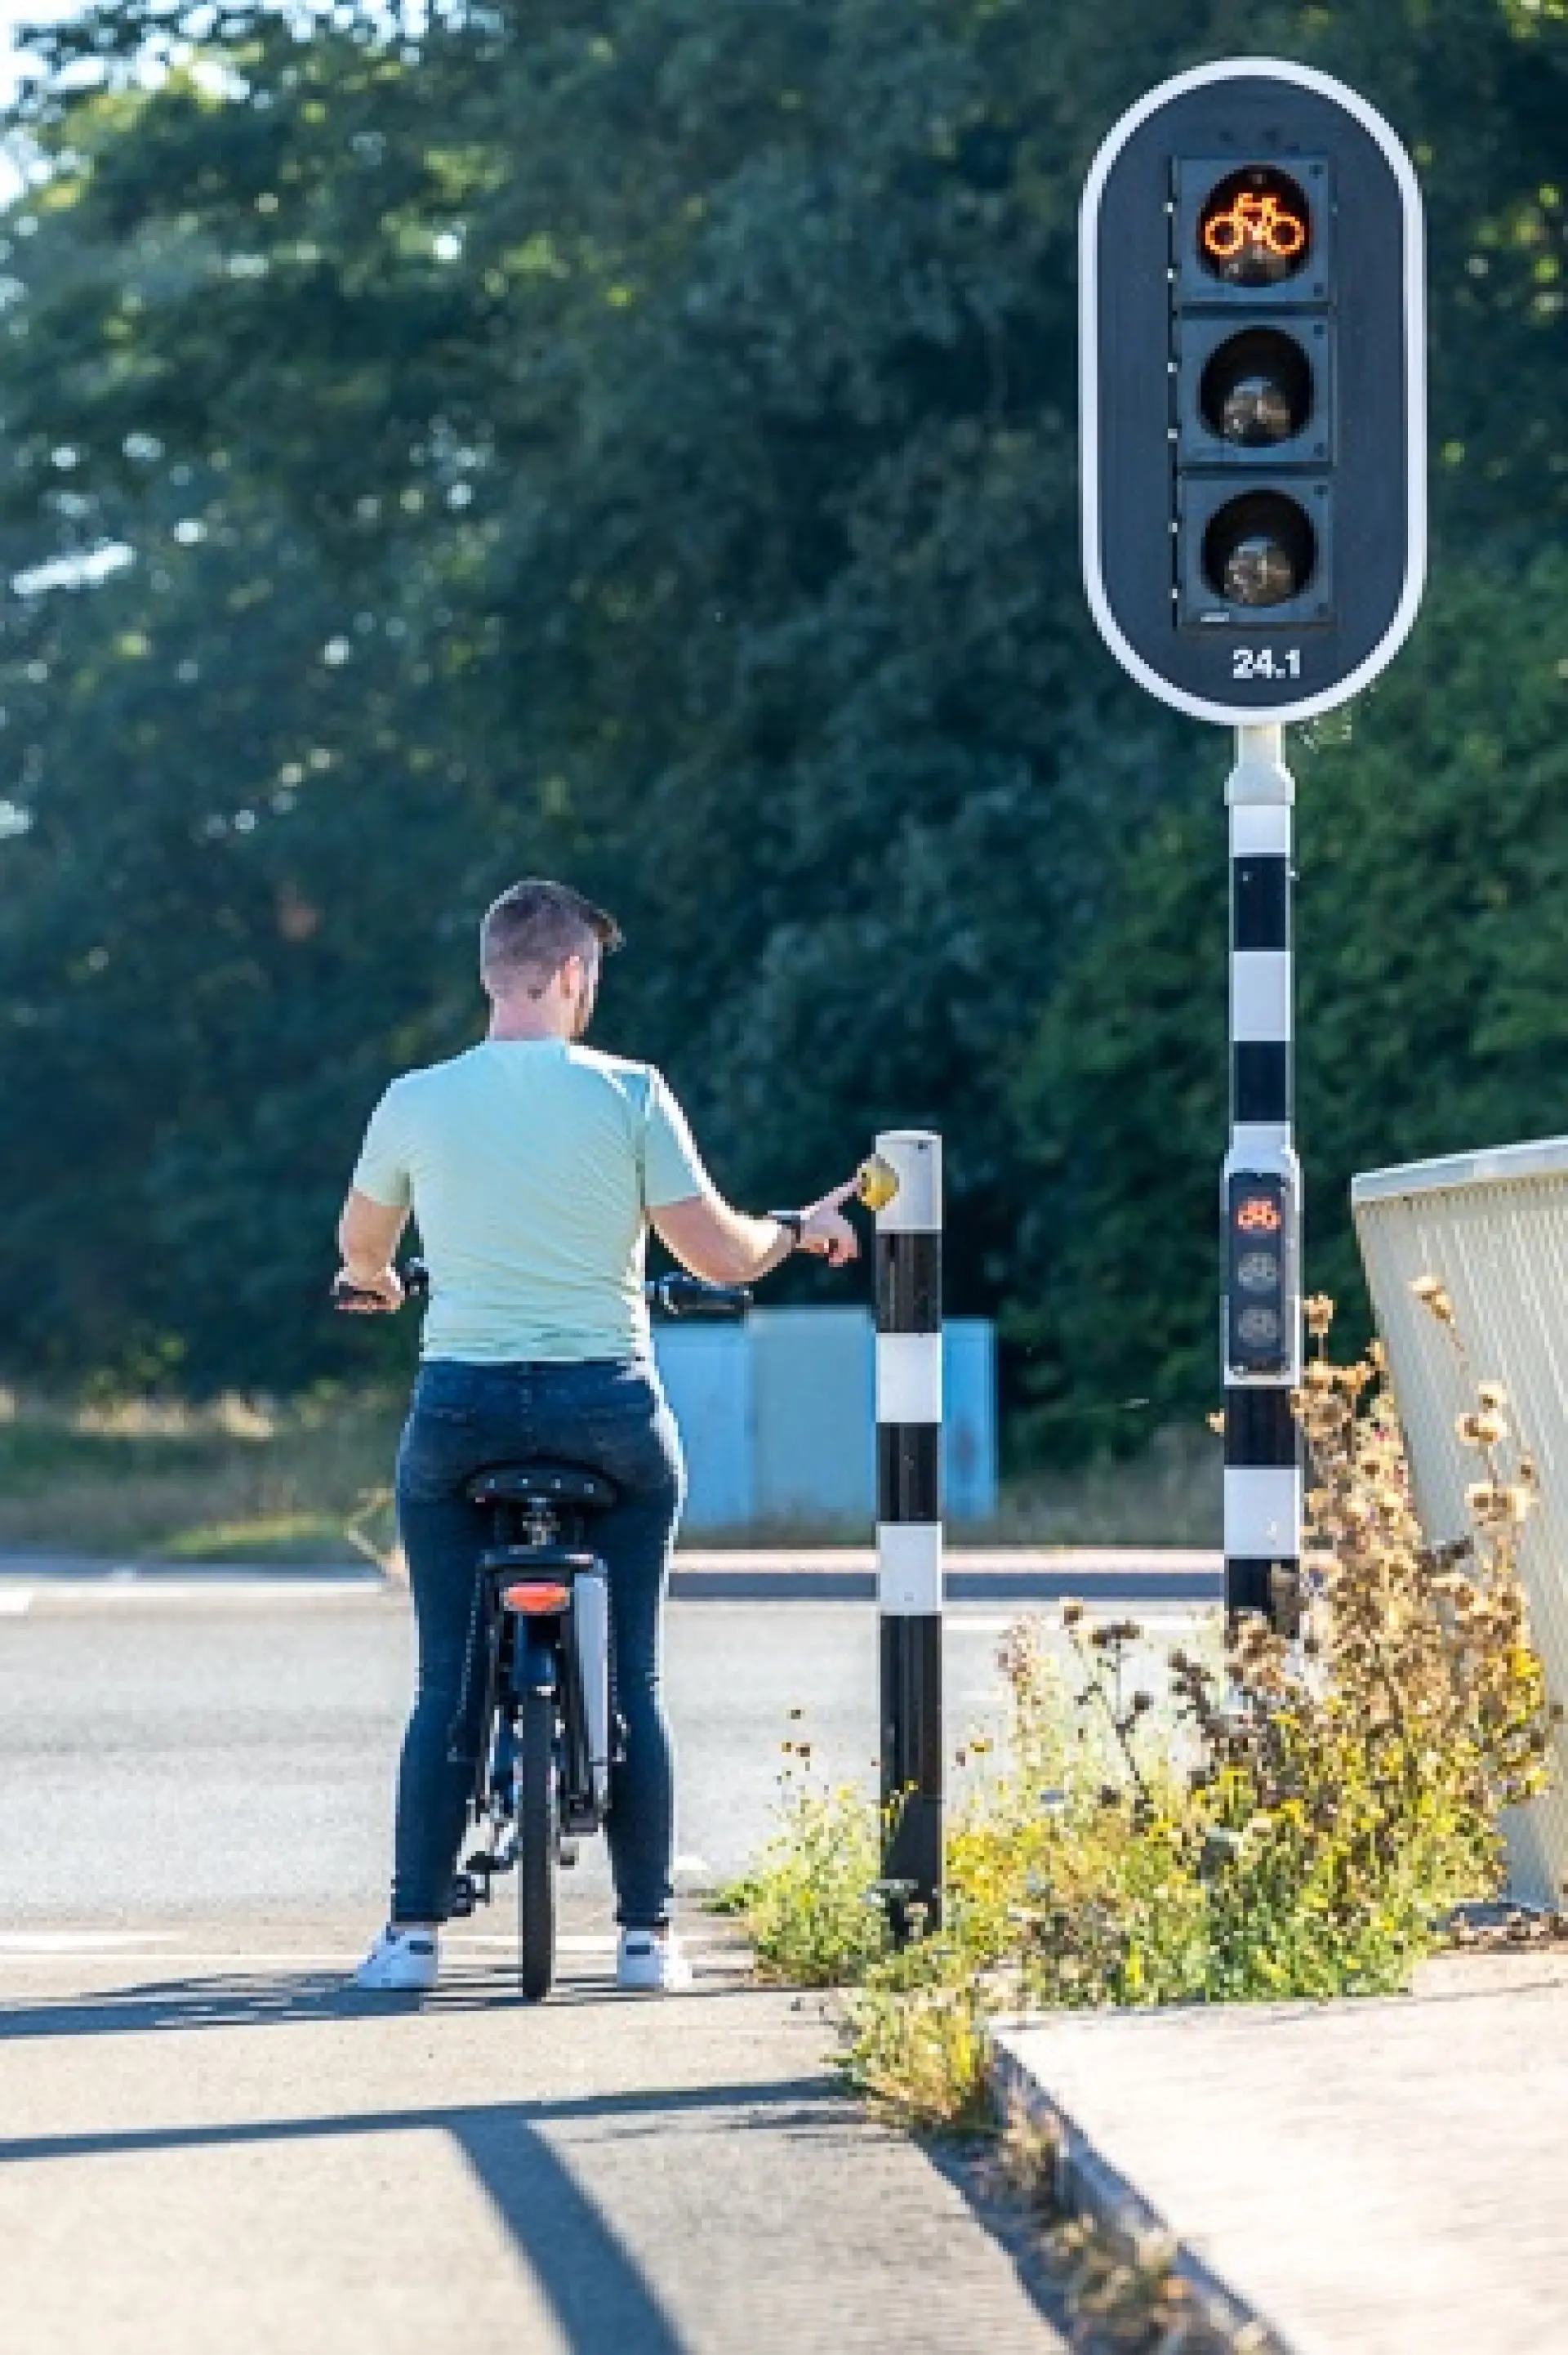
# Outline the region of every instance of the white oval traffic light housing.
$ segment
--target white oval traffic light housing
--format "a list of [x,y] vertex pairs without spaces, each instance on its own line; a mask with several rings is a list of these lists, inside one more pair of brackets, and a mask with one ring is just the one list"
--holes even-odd
[[1425,564],[1424,256],[1420,198],[1410,161],[1390,127],[1353,91],[1310,68],[1238,59],[1161,83],[1124,116],[1099,149],[1086,188],[1079,232],[1084,570],[1090,604],[1106,644],[1139,684],[1177,709],[1220,724],[1298,720],[1335,707],[1370,682],[1405,637],[1419,602]]

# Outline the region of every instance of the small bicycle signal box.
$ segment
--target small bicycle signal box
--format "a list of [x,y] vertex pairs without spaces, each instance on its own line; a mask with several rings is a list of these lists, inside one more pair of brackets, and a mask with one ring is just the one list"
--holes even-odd
[[1232,1380],[1287,1379],[1294,1370],[1298,1314],[1288,1179],[1276,1172],[1233,1172],[1227,1177],[1226,1371]]

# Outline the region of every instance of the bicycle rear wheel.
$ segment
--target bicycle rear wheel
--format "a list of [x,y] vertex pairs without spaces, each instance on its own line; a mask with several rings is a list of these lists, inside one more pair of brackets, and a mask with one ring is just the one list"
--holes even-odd
[[516,1815],[516,1866],[519,1911],[520,1980],[524,1998],[536,2002],[548,1995],[555,1971],[556,1924],[556,1854],[558,1803],[555,1733],[556,1700],[553,1690],[524,1685],[520,1697],[515,1774]]

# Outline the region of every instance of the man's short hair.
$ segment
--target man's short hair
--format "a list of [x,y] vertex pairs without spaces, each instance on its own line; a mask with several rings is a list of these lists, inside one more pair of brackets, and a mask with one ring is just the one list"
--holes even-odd
[[543,879],[526,879],[509,887],[486,911],[481,929],[480,964],[482,976],[490,988],[522,983],[541,990],[570,955],[588,956],[595,947],[606,954],[621,946],[622,935],[616,920],[567,885]]

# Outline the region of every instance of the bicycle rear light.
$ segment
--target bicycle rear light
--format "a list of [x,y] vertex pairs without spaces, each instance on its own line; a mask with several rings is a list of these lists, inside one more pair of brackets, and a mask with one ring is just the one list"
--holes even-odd
[[507,1608],[527,1615],[551,1615],[564,1611],[569,1604],[570,1586],[559,1582],[531,1581],[512,1584],[503,1591],[503,1602]]

